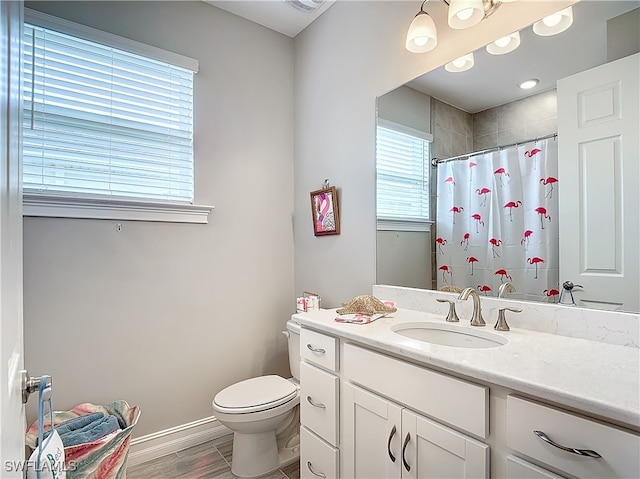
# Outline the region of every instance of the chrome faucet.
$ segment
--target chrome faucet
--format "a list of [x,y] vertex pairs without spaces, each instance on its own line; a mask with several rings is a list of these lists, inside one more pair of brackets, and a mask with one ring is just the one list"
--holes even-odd
[[512,293],[516,292],[516,289],[514,285],[510,282],[506,282],[506,283],[501,284],[498,291],[498,298],[505,298],[507,293]]
[[470,322],[471,326],[485,326],[486,324],[482,316],[480,298],[477,291],[475,289],[468,287],[461,292],[458,298],[460,300],[467,300],[470,294],[473,299],[473,309],[472,318]]

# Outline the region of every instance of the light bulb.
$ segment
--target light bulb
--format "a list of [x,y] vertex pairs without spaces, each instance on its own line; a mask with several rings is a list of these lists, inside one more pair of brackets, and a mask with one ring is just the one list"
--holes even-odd
[[425,36],[423,37],[417,37],[413,39],[413,43],[417,46],[420,47],[424,47],[422,46],[426,45],[429,40],[429,38]]
[[558,13],[551,15],[544,18],[543,21],[544,24],[549,27],[553,27],[559,24],[562,19],[562,15]]
[[510,42],[511,41],[511,37],[509,36],[505,36],[499,39],[494,42],[498,47],[503,48],[507,46]]
[[465,21],[469,19],[472,15],[474,11],[473,8],[468,8],[466,9],[460,10],[460,11],[456,13],[456,15],[460,20]]
[[523,82],[518,86],[522,89],[530,89],[534,87],[538,84],[539,81],[536,79],[532,79]]
[[466,61],[464,58],[461,58],[457,59],[452,62],[454,66],[455,66],[459,68],[463,67],[465,65]]

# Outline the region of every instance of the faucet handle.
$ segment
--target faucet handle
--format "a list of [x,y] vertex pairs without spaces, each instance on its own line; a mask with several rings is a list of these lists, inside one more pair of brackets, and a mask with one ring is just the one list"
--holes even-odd
[[459,318],[456,312],[455,305],[455,301],[454,301],[443,299],[436,298],[436,301],[444,303],[449,303],[449,311],[446,318],[444,319],[448,322],[459,322]]
[[506,307],[499,309],[498,315],[498,319],[494,327],[495,330],[502,331],[509,331],[510,329],[507,323],[505,315],[505,311],[507,310],[518,313],[523,311],[519,308]]

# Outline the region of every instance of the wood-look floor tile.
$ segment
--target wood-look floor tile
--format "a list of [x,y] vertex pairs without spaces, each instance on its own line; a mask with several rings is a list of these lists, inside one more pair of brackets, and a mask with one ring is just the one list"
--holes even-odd
[[300,477],[300,465],[299,461],[297,461],[284,467],[281,470],[285,475],[288,479],[299,479]]

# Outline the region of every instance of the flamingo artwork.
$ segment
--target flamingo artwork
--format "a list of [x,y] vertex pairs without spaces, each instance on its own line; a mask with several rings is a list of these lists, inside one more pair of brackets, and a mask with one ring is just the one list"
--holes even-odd
[[502,276],[501,277],[501,283],[504,283],[504,279],[505,277],[509,279],[509,281],[512,281],[512,278],[505,269],[499,269],[493,274],[498,275]]
[[482,197],[482,199],[479,205],[484,207],[486,205],[487,195],[492,192],[489,188],[483,187],[484,188],[480,188],[476,189],[476,193],[480,196]]
[[501,239],[491,238],[489,241],[492,250],[493,258],[499,257],[501,256],[497,253],[496,248],[500,246],[502,243]]
[[467,249],[469,244],[470,232],[469,234],[468,232],[463,235],[463,238],[460,243],[461,246],[464,246],[463,251],[467,251]]
[[494,171],[493,175],[499,175],[498,178],[499,182],[501,186],[504,186],[503,177],[510,177],[510,174],[504,169],[506,168],[501,167]]
[[440,254],[444,254],[443,249],[442,251],[442,246],[446,244],[447,242],[447,240],[441,237],[439,237],[436,239],[436,243],[438,243],[438,247],[439,251]]
[[444,182],[449,184],[451,185],[455,185],[455,182],[453,177],[451,175],[444,180]]
[[547,297],[549,302],[557,302],[557,298],[560,293],[557,289],[551,289],[547,290],[545,289],[543,293]]
[[544,219],[546,219],[551,222],[551,218],[548,214],[546,208],[542,207],[539,207],[535,209],[535,212],[539,214],[540,215],[541,227],[542,229],[546,229],[544,227]]
[[451,279],[452,275],[452,272],[448,265],[443,265],[438,268],[442,271],[442,275],[443,281],[444,283],[448,283],[447,282],[445,275],[446,274],[448,274]]
[[513,221],[512,216],[512,209],[514,208],[518,208],[521,204],[522,206],[522,201],[518,200],[516,201],[510,201],[504,205],[504,208],[509,208],[510,222],[512,222]]
[[528,248],[530,236],[534,233],[533,232],[532,230],[525,230],[523,234],[523,238],[521,240],[521,245],[523,245],[525,246],[525,250]]
[[470,161],[468,165],[470,169],[469,181],[471,184],[473,177],[473,169],[476,165],[477,167],[477,163]]
[[527,263],[534,265],[535,265],[535,278],[533,279],[538,279],[538,263],[542,263],[546,262],[542,259],[538,257],[529,257],[531,258],[527,258]]
[[540,183],[544,185],[549,185],[550,187],[548,191],[545,196],[545,198],[552,198],[553,188],[553,184],[558,182],[557,178],[553,177],[549,177],[545,178],[540,178]]
[[537,153],[541,153],[539,152],[543,151],[537,148],[533,148],[533,149],[529,151],[525,151],[525,153],[524,153],[526,157],[530,158],[537,154]]
[[475,262],[478,262],[478,259],[472,256],[468,257],[467,256],[467,261],[471,266],[471,273],[469,274],[473,275],[474,265]]
[[470,217],[476,221],[476,233],[479,233],[479,228],[480,224],[483,228],[485,224],[480,214],[477,213],[472,215]]
[[460,213],[465,209],[461,206],[454,206],[448,211],[452,212],[453,216],[453,224],[455,224],[455,215]]
[[486,285],[478,285],[477,288],[477,290],[482,292],[486,295],[492,290],[490,286]]

